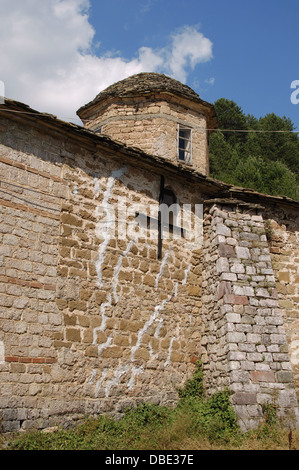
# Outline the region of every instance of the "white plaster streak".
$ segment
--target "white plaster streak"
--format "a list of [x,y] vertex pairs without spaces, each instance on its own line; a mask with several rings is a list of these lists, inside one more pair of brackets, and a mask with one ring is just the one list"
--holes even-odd
[[116,179],[120,178],[126,171],[126,166],[120,169],[112,172],[111,176],[108,179],[106,188],[101,205],[96,209],[96,214],[98,217],[100,211],[104,211],[105,219],[102,221],[97,222],[96,230],[96,234],[98,233],[99,237],[103,237],[104,239],[103,243],[101,243],[97,259],[95,263],[95,267],[97,272],[97,283],[100,288],[102,285],[102,268],[104,261],[106,251],[112,237],[112,232],[115,231],[115,225],[116,224],[114,207],[109,204],[109,199],[111,198],[114,185],[115,185]]
[[[138,334],[138,338],[135,346],[131,350],[131,362],[134,363],[135,359],[135,352],[139,349],[141,342],[143,336],[151,325],[155,322],[159,323],[153,336],[157,339],[164,319],[159,317],[161,311],[171,299],[173,295],[170,295],[159,304],[156,305],[153,313]],[[113,385],[118,385],[120,377],[131,369],[131,376],[127,383],[128,389],[132,389],[135,384],[135,377],[143,372],[143,367],[141,366],[137,368],[129,364],[122,369],[119,368],[114,375],[114,378],[110,380],[105,389],[106,396],[109,396],[110,390]],[[157,289],[159,281],[171,252],[171,248],[165,255],[162,261],[160,270],[156,278],[155,288]],[[168,351],[168,355],[163,367],[167,367],[170,363],[170,360],[173,346],[176,336],[171,339]],[[115,270],[119,272],[123,257],[128,253],[131,248],[130,243],[119,261]],[[184,278],[180,284],[185,285],[187,281],[188,275],[191,269],[191,263],[186,267]],[[174,296],[177,297],[178,293],[179,282],[177,282],[174,287]],[[149,345],[150,357],[154,356],[153,350],[150,343]],[[115,287],[117,284],[115,281]]]
[[163,323],[163,319],[158,319],[157,321],[159,322],[155,332],[154,337],[157,338],[159,337],[160,331],[161,328]]
[[108,294],[108,302],[105,303],[101,305],[102,320],[100,326],[93,329],[93,345],[97,345],[98,345],[98,351],[98,356],[100,356],[103,350],[110,346],[110,345],[112,341],[112,336],[108,337],[107,341],[106,342],[99,345],[98,344],[97,334],[98,330],[104,332],[105,330],[107,319],[107,315],[106,317],[105,312],[106,308],[111,306],[111,294]]
[[96,196],[98,194],[96,193],[101,193],[102,191],[100,184],[99,178],[97,173],[95,173],[94,176],[94,191]]
[[97,397],[100,389],[107,375],[108,371],[108,370],[109,369],[105,368],[102,373],[102,375],[99,381],[97,382],[96,387],[95,393],[95,397]]
[[100,331],[104,331],[106,326],[107,318],[105,314],[106,307],[110,307],[111,305],[111,295],[109,292],[108,297],[108,302],[105,303],[101,305],[100,312],[101,310],[102,318],[101,325],[98,327],[94,328],[93,333],[93,345],[96,345],[97,343],[97,332]]
[[170,364],[170,360],[172,349],[173,343],[176,338],[177,337],[172,337],[171,341],[170,342],[169,350],[168,351],[168,355],[167,359],[164,364],[164,367],[166,367]]
[[[117,289],[119,272],[124,258],[129,252],[133,244],[132,240],[122,254],[121,254],[117,264],[114,270],[113,287],[113,294],[115,303],[118,303]],[[111,294],[109,292],[108,297],[108,302],[101,305],[102,321],[99,327],[94,328],[93,333],[93,344],[96,345],[97,343],[97,332],[100,331],[104,332],[106,327],[107,317],[105,313],[106,308],[111,306],[112,302]],[[111,345],[112,341],[112,336],[110,336],[105,343],[98,346],[98,355],[100,355],[104,349]]]
[[138,334],[138,337],[136,345],[132,348],[131,357],[131,361],[135,361],[135,354],[138,349],[139,349],[143,335],[144,335],[149,327],[157,318],[159,316],[159,312],[163,309],[165,305],[171,298],[171,296],[168,296],[168,298],[163,300],[162,303],[156,306],[154,312],[151,316],[150,318],[145,324]]
[[116,266],[114,270],[113,287],[113,293],[115,302],[117,303],[119,299],[118,300],[117,290],[119,273],[124,257],[126,257],[130,250],[131,250],[133,243],[133,241],[130,241],[125,251],[121,254]]
[[133,367],[132,370],[132,374],[130,379],[127,383],[127,386],[129,390],[133,388],[135,384],[135,377],[140,374],[141,374],[143,370],[143,366],[138,367],[140,368]]
[[153,358],[154,357],[154,353],[153,349],[151,345],[151,343],[149,343],[149,347],[150,357]]
[[112,336],[110,336],[105,343],[102,343],[102,344],[98,346],[98,356],[100,356],[103,350],[110,346],[112,342]]
[[93,369],[90,377],[88,382],[89,384],[93,384],[95,376],[96,376],[97,370],[95,369]]
[[155,284],[155,288],[157,291],[159,280],[163,272],[165,266],[170,255],[171,251],[171,249],[167,251],[161,263],[160,271],[159,272],[156,277]]
[[120,365],[114,373],[114,374],[113,378],[108,381],[105,388],[105,396],[108,397],[110,392],[110,390],[113,386],[117,386],[122,375],[123,375],[129,371],[130,367],[129,365],[124,366]]
[[182,281],[182,285],[185,285],[187,281],[187,279],[191,269],[191,265],[190,263],[185,271],[185,276],[183,280]]

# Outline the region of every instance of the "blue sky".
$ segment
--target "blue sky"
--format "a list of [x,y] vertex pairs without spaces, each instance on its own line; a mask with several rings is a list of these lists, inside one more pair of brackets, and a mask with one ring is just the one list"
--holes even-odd
[[[293,80],[299,80],[299,0],[215,0],[211,2],[200,0],[92,0],[90,19],[96,30],[95,40],[100,42],[102,50],[119,51],[124,57],[131,58],[142,45],[158,48],[166,44],[170,34],[185,25],[196,26],[213,44],[213,58],[205,64],[200,64],[188,73],[187,83],[204,99],[211,102],[223,97],[236,101],[244,111],[257,117],[272,112],[290,117],[299,130],[299,105],[292,104],[290,100],[290,85]],[[206,83],[210,79],[213,85]]]
[[0,0],[1,17],[5,18],[0,31],[0,78],[4,83],[6,96],[23,102],[41,111],[51,112],[66,120],[76,121],[76,110],[91,99],[106,86],[131,74],[143,71],[156,71],[168,74],[188,84],[205,100],[211,102],[223,97],[233,100],[247,113],[259,117],[271,112],[289,117],[299,131],[299,105],[291,104],[291,83],[299,78],[298,56],[299,30],[299,0],[215,0],[211,2],[198,0]]

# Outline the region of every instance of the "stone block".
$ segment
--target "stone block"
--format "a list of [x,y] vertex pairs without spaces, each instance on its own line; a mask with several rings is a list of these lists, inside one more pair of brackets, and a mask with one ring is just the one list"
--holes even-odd
[[229,267],[229,263],[226,257],[221,257],[217,260],[216,265],[216,267],[217,271],[219,274],[224,272],[228,272],[230,271]]
[[153,275],[148,274],[144,276],[143,283],[148,286],[153,287],[155,286],[155,277],[151,276]]
[[244,342],[246,341],[246,337],[244,333],[240,332],[228,332],[226,336],[226,339],[228,343],[235,343]]
[[79,329],[71,328],[67,328],[66,331],[66,340],[72,342],[80,342],[80,331]]
[[240,323],[241,321],[241,315],[236,313],[231,313],[233,312],[226,314],[226,318],[227,322],[232,323]]
[[232,273],[243,274],[245,273],[245,268],[243,264],[239,263],[234,263],[233,265],[232,263],[230,270]]
[[195,286],[190,285],[189,287],[188,285],[188,295],[193,296],[199,297],[201,294],[201,287],[199,286],[193,285]]
[[250,374],[250,376],[253,382],[263,382],[272,383],[276,382],[274,372],[270,371],[251,371]]
[[225,294],[231,294],[231,285],[229,282],[223,281],[218,285],[217,290],[217,298],[218,300],[222,298]]
[[238,384],[244,383],[242,384],[250,383],[250,373],[247,371],[238,370],[236,371],[232,371],[230,375],[231,383],[231,384],[236,383],[240,383]]
[[245,296],[236,295],[230,294],[226,294],[223,299],[224,303],[235,305],[247,305],[248,303],[248,298]]
[[256,296],[259,297],[266,297],[266,298],[270,297],[270,295],[268,289],[264,288],[257,288],[256,291]]
[[256,404],[257,396],[257,394],[255,393],[237,392],[232,396],[232,400],[233,404],[240,405],[252,405]]
[[276,374],[277,381],[283,383],[292,383],[293,381],[293,376],[291,371],[278,371]]
[[75,215],[67,213],[62,213],[61,218],[61,223],[64,224],[77,227],[81,227],[82,225],[82,220],[75,216]]
[[248,353],[247,355],[247,359],[250,361],[257,362],[259,362],[263,361],[263,354],[256,352],[251,352],[253,353]]
[[101,352],[101,356],[104,358],[119,358],[123,356],[123,350],[121,347],[117,346],[109,346]]
[[85,351],[85,356],[92,357],[98,357],[98,347],[96,346],[88,346]]
[[243,247],[237,246],[235,248],[237,257],[240,259],[250,259],[250,253],[248,248],[247,247]]
[[237,275],[233,273],[223,272],[220,276],[220,280],[223,281],[227,281],[236,282],[237,280]]
[[227,244],[221,243],[218,248],[220,257],[224,257],[231,258],[235,257],[235,251],[233,246]]
[[249,343],[256,344],[256,345],[261,343],[262,339],[262,335],[258,333],[248,333],[247,336],[247,343]]
[[243,286],[238,285],[234,284],[236,285],[233,285],[233,294],[237,296],[244,296],[244,290]]
[[64,324],[69,326],[73,326],[76,325],[77,317],[74,315],[70,315],[64,314]]
[[279,344],[282,345],[287,344],[286,336],[283,334],[272,334],[271,333],[270,338],[271,343],[275,344]]
[[218,223],[216,226],[216,235],[221,235],[227,237],[231,237],[231,232],[230,228],[229,228],[225,225],[221,223]]
[[290,281],[290,275],[288,271],[285,272],[281,271],[278,274],[278,278],[280,282],[285,282],[289,283]]

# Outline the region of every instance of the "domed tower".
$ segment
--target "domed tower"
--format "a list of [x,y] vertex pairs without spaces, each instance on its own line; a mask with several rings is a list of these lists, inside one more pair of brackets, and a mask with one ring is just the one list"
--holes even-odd
[[216,119],[214,109],[212,105],[204,101],[189,87],[165,75],[156,73],[140,73],[115,83],[97,95],[95,99],[86,105],[80,108],[77,112],[85,127],[97,133],[102,133],[114,139],[133,147],[137,147],[148,153],[162,157],[169,160],[190,166],[205,175],[209,175],[209,158],[208,145],[210,130],[216,127]]

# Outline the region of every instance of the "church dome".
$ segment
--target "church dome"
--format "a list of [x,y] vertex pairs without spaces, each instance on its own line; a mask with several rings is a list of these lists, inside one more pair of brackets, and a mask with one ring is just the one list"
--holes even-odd
[[209,135],[216,125],[215,112],[213,105],[202,100],[197,93],[188,86],[166,75],[158,73],[139,73],[117,82],[100,92],[91,102],[80,108],[77,112],[85,127],[98,134],[103,134],[132,147],[137,147],[147,153],[164,158],[173,162],[191,166],[207,175],[209,171],[209,156],[208,147]]
[[202,100],[197,93],[188,86],[166,75],[158,73],[138,73],[113,84],[101,92],[89,103],[83,106],[78,110],[77,114],[80,115],[81,112],[90,107],[103,100],[115,97],[121,98],[122,97],[144,96],[147,94],[155,92],[164,92],[174,94],[200,104],[202,105],[211,106],[210,104]]

